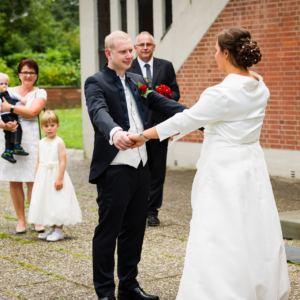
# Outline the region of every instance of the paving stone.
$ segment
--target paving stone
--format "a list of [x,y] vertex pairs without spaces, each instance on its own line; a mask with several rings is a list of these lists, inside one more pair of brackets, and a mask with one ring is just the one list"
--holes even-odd
[[300,264],[300,248],[296,247],[288,246],[290,245],[285,245],[285,248],[287,259],[288,260],[294,263]]
[[5,290],[3,291],[0,290],[0,299],[3,300],[16,300],[16,296],[12,295],[6,293]]
[[11,288],[15,288],[19,286],[36,284],[42,282],[47,282],[53,279],[50,277],[40,272],[29,269],[22,269],[18,269],[12,270],[8,272],[5,272],[0,275],[1,277],[0,284],[0,288],[2,291],[5,287],[10,293],[12,290],[12,294],[15,294]]
[[296,210],[294,211],[288,211],[279,213],[283,236],[286,239],[300,239],[300,210]]
[[52,279],[47,281],[42,281],[33,285],[23,286],[19,286],[11,287],[10,291],[16,295],[19,295],[27,299],[34,300],[52,300],[56,299],[71,300],[85,300],[96,299],[94,291],[90,289],[76,285],[74,283],[59,279]]

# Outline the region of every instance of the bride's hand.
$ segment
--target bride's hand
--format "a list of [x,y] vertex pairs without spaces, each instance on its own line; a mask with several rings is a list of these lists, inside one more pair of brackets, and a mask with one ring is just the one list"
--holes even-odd
[[130,148],[132,149],[140,147],[146,142],[142,140],[139,134],[131,134],[127,136],[129,137],[128,138],[134,142],[136,143]]

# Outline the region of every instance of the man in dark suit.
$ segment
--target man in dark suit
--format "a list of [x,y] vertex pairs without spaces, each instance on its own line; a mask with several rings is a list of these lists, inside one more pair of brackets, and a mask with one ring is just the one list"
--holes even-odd
[[[176,101],[180,100],[180,94],[178,85],[176,81],[175,71],[171,62],[153,57],[153,53],[155,49],[155,45],[153,37],[149,32],[141,32],[136,39],[136,45],[134,45],[135,51],[139,54],[137,58],[133,60],[131,68],[127,71],[138,74],[148,78],[151,82],[147,85],[150,87],[154,87],[163,84],[170,88],[172,92],[172,99]],[[163,188],[165,179],[167,155],[168,139],[161,142],[156,139],[150,141],[152,152],[154,158],[150,168],[150,189],[147,216],[148,214],[148,226],[158,226],[160,222],[158,218],[158,209],[162,206],[163,194]],[[150,113],[148,120],[148,126],[149,128],[158,124],[166,120],[167,118],[159,113],[154,111]]]
[[148,94],[147,98],[143,97],[138,87],[138,83],[146,84],[143,77],[137,74],[126,72],[133,60],[133,48],[129,35],[121,31],[115,31],[105,38],[105,53],[109,62],[101,71],[87,79],[85,85],[85,92],[89,116],[95,131],[94,151],[91,166],[89,182],[97,184],[98,196],[97,201],[99,208],[99,223],[95,230],[93,242],[93,262],[94,284],[97,295],[102,300],[115,300],[114,268],[115,266],[114,255],[117,239],[119,289],[118,294],[118,300],[159,300],[159,297],[146,294],[140,287],[136,279],[138,272],[137,266],[140,260],[145,229],[146,224],[150,177],[148,163],[150,159],[149,143],[140,148],[131,149],[134,143],[127,136],[133,133],[140,133],[141,138],[144,138],[142,132],[147,126],[148,113],[149,109],[159,112],[168,117],[184,110],[186,107],[174,101],[173,102],[153,91]]

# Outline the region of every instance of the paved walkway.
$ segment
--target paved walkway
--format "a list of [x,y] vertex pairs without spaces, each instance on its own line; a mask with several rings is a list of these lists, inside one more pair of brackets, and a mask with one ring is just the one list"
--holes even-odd
[[[30,231],[20,236],[15,233],[16,219],[10,197],[8,184],[0,181],[0,300],[24,299],[71,300],[97,299],[93,288],[92,275],[92,254],[91,243],[94,229],[97,223],[96,188],[87,182],[89,167],[89,161],[82,159],[82,152],[68,150],[68,170],[74,185],[83,213],[83,224],[65,227],[66,239],[62,241],[54,243],[38,240],[36,232]],[[191,216],[190,197],[191,187],[195,171],[168,171],[166,180],[164,204],[160,214],[162,225],[158,228],[147,228],[143,249],[142,258],[139,268],[139,281],[142,287],[148,292],[159,295],[161,300],[175,300],[182,272]],[[300,209],[300,181],[271,178],[279,211],[293,210]],[[300,265],[289,264],[289,269],[292,291],[289,300],[300,300]],[[300,247],[300,241],[285,241],[292,246]]]

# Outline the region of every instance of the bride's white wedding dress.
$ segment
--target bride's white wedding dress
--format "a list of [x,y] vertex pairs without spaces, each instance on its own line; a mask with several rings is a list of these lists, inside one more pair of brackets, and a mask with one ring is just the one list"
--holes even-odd
[[267,103],[270,94],[261,76],[252,72],[260,81],[234,74],[228,75],[222,83],[204,91],[199,100],[191,109],[178,114],[157,126],[157,131],[161,141],[175,134],[180,133],[175,140],[200,127],[205,126],[205,135],[200,159],[197,164],[197,171],[192,190],[192,206],[193,212],[183,274],[180,285],[177,300],[287,300],[289,295],[289,282],[285,252],[279,218],[262,149],[259,140]]

